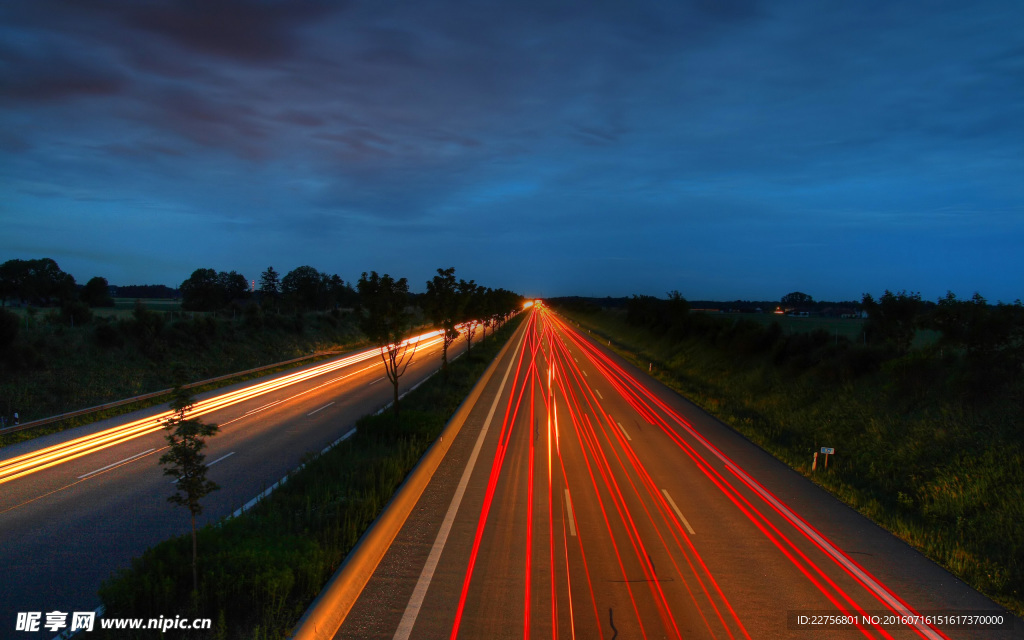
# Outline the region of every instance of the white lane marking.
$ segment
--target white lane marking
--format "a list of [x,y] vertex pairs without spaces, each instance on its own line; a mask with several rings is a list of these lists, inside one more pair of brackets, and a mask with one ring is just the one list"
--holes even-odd
[[576,363],[579,364],[578,358],[577,360],[575,356],[573,358]]
[[[229,457],[236,452],[231,452],[207,464],[206,466],[209,467]],[[177,479],[173,481],[172,480],[171,484],[177,484],[180,479]]]
[[327,408],[336,403],[333,401],[307,414],[307,417],[315,414]]
[[597,396],[602,400],[604,399],[602,395],[599,390],[596,389],[594,390]]
[[147,450],[124,459],[110,464],[103,467],[87,473],[78,477],[78,479],[83,479],[101,472],[124,463],[128,462],[152,452],[155,451],[155,448],[151,448]]
[[370,385],[372,385],[385,379],[385,377],[380,377],[368,383],[368,387]]
[[573,537],[577,537],[574,514],[569,489],[565,489],[566,504],[568,515],[568,521],[570,532]]
[[[408,640],[410,636],[421,608],[438,562],[442,553],[465,491],[504,388],[516,358],[512,357],[473,449],[436,539],[394,636],[394,640]],[[524,331],[514,352],[518,353],[526,334]]]
[[585,370],[580,369],[582,370],[581,371],[585,377],[589,377]]
[[691,535],[695,535],[695,532],[681,512],[676,504],[666,489],[663,489],[662,492],[680,520]]
[[622,424],[617,422],[616,424],[618,425],[623,434],[627,440],[627,441],[631,441],[631,438],[624,428]]

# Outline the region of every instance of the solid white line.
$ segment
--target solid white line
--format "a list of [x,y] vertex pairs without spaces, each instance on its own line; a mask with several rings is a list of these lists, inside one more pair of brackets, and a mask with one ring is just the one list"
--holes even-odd
[[231,452],[207,464],[207,467],[211,466],[229,457],[235,453],[236,452]]
[[151,448],[147,450],[124,459],[87,473],[78,477],[79,480],[101,472],[124,463],[135,459],[145,455],[154,451],[156,448]]
[[[236,452],[231,452],[207,464],[207,467],[211,466],[221,461],[234,454]],[[177,480],[172,481],[171,484],[177,484],[180,479],[175,479]]]
[[307,417],[315,414],[323,410],[336,403],[333,401],[307,414]]
[[596,389],[594,390],[597,396],[602,400],[604,399],[602,395],[599,390]]
[[627,441],[631,441],[631,438],[621,424],[622,423],[615,423],[618,425],[623,434],[627,440]]
[[568,515],[568,521],[570,532],[573,537],[577,537],[574,514],[568,487],[565,490],[566,504]]
[[381,377],[369,382],[367,386],[372,385],[385,379],[385,377]]
[[675,512],[678,517],[685,526],[687,530],[692,536],[695,532],[681,512],[672,498],[666,489],[663,489],[662,492]]
[[[409,639],[439,560],[474,468],[495,411],[516,358],[512,357],[479,435],[441,527],[394,636],[394,640],[405,640]],[[518,353],[525,336],[525,330],[514,352]]]

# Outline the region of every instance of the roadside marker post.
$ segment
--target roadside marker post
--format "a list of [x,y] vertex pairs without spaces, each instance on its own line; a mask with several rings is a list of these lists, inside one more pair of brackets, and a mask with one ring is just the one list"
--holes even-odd
[[[835,449],[831,447],[821,447],[821,453],[825,455],[825,460],[824,467],[827,471],[828,466],[828,462],[829,456],[835,453]],[[816,453],[815,458],[818,457]]]
[[818,452],[814,452],[813,457],[812,468],[812,472],[816,471]]

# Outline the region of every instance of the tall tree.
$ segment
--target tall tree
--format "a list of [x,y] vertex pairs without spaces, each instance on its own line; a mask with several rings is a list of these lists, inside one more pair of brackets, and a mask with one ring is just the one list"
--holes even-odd
[[282,293],[289,298],[296,307],[303,310],[321,310],[326,308],[329,282],[329,277],[311,266],[305,265],[294,269],[284,276],[281,283]]
[[205,477],[208,469],[202,451],[205,446],[205,439],[216,434],[219,428],[214,424],[207,424],[195,419],[188,419],[187,415],[194,403],[192,396],[179,385],[175,387],[170,407],[174,413],[166,422],[168,450],[160,459],[160,464],[164,466],[164,474],[175,478],[176,492],[167,499],[171,503],[188,509],[191,517],[193,590],[194,598],[198,592],[196,517],[202,512],[201,499],[220,487]]
[[897,294],[887,290],[877,301],[869,294],[863,294],[862,307],[868,314],[868,320],[865,328],[868,338],[882,341],[890,344],[900,353],[905,353],[909,350],[917,329],[920,323],[923,304],[919,293],[902,291]]
[[218,275],[218,281],[221,289],[224,302],[226,304],[236,300],[249,298],[250,294],[250,285],[243,275],[233,270],[229,272],[220,272]]
[[182,309],[192,311],[214,311],[221,308],[225,303],[225,295],[218,274],[214,269],[206,268],[196,269],[179,287],[182,299]]
[[259,288],[261,303],[265,304],[271,302],[275,303],[275,310],[279,301],[281,289],[280,278],[278,273],[271,265],[260,275]]
[[395,419],[399,417],[399,400],[398,396],[399,380],[411,363],[415,348],[407,340],[412,315],[406,310],[410,299],[407,278],[396,280],[387,274],[380,276],[373,270],[369,276],[363,271],[357,286],[362,305],[361,328],[368,338],[378,345],[388,378],[393,387],[393,407]]
[[82,302],[91,307],[114,307],[113,299],[110,294],[110,288],[106,279],[102,277],[92,277],[85,285],[80,295]]
[[481,287],[475,284],[475,280],[466,281],[460,278],[458,288],[461,305],[460,321],[463,325],[467,339],[467,354],[471,353],[472,342],[477,329],[481,303]]
[[446,376],[448,366],[447,351],[450,345],[458,338],[459,334],[457,327],[461,310],[461,302],[454,267],[446,269],[437,268],[437,274],[426,285],[425,304],[427,313],[432,323],[443,331],[442,368]]

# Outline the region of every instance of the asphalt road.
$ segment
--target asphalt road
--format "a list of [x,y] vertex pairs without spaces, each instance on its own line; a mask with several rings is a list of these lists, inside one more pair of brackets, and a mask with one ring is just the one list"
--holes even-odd
[[[51,637],[55,634],[15,632],[16,612],[91,611],[100,604],[96,592],[102,581],[154,543],[189,531],[188,511],[166,502],[174,487],[157,462],[165,447],[164,434],[153,418],[168,410],[165,405],[0,449],[0,638]],[[364,356],[352,354],[197,396],[197,410],[209,411],[200,419],[221,425],[221,432],[207,441],[206,460],[210,467],[209,477],[222,487],[204,500],[199,524],[216,521],[239,508],[301,464],[303,456],[318,451],[351,431],[358,417],[377,410],[392,399],[392,386],[385,378],[379,353],[374,350]],[[29,474],[18,477],[12,461],[45,449],[121,431],[130,423],[143,424],[143,434],[106,448],[90,445],[79,458],[66,451],[56,454],[52,466],[28,465]],[[425,339],[400,383],[402,391],[425,379],[440,366],[440,343]],[[450,359],[464,351],[464,339],[449,348]]]
[[[525,322],[437,472],[335,638],[754,638],[1024,638],[1024,623],[725,426],[595,343],[543,308]],[[917,615],[1003,615],[1011,629],[921,622]]]

